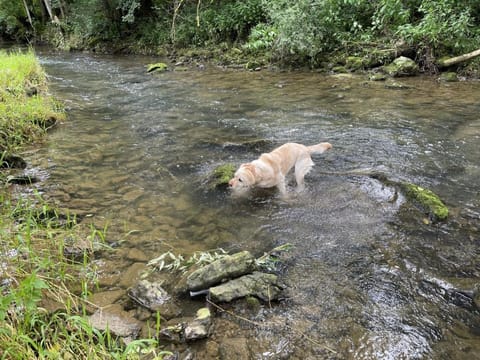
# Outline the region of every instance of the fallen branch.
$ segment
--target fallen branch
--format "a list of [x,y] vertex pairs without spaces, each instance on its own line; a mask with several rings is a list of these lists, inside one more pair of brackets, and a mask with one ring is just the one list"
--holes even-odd
[[437,63],[439,67],[447,67],[466,61],[474,58],[478,56],[480,56],[480,49],[475,50],[475,51],[455,57],[446,59],[440,59]]

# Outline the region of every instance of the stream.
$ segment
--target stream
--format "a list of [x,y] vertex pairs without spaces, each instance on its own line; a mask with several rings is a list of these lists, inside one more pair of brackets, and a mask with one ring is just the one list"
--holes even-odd
[[[127,288],[132,270],[167,251],[184,254],[219,248],[232,252],[248,250],[257,256],[286,242],[294,245],[280,275],[287,288],[286,299],[245,315],[263,327],[240,321],[236,334],[226,331],[225,336],[244,336],[253,359],[480,359],[480,312],[473,298],[478,295],[480,264],[480,82],[443,83],[429,77],[395,79],[403,88],[388,88],[384,82],[369,82],[366,76],[333,76],[313,72],[235,71],[209,65],[156,74],[146,74],[146,65],[159,59],[139,56],[111,56],[41,51],[37,53],[49,77],[51,93],[68,107],[68,120],[50,133],[44,146],[27,159],[32,169],[37,169],[43,177],[38,189],[61,206],[79,214],[100,229],[106,229],[106,241],[117,245],[114,254],[96,260],[100,290]],[[283,200],[276,192],[241,199],[233,198],[227,192],[204,190],[203,180],[217,166],[229,161],[238,164],[253,160],[287,141],[310,145],[325,141],[332,143],[332,151],[312,157],[316,165],[306,177],[306,191]],[[449,206],[450,214],[446,222],[433,223],[389,187],[370,177],[334,174],[358,169],[377,169],[396,180],[411,182],[432,190]],[[201,300],[187,304],[191,313],[204,304]]]

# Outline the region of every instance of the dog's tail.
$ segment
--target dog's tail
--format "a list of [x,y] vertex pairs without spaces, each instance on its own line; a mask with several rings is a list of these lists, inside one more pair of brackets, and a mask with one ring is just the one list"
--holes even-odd
[[331,144],[327,142],[322,142],[324,143],[316,144],[318,145],[307,146],[307,148],[310,154],[320,154],[332,148],[332,146]]

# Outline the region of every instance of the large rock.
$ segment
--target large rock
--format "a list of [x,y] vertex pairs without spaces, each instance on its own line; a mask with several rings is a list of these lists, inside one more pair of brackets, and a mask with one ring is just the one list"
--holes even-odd
[[384,67],[385,72],[391,76],[395,77],[406,76],[411,76],[416,75],[419,71],[418,65],[411,59],[406,57],[401,56],[393,61],[392,63]]
[[128,290],[127,294],[136,302],[146,308],[154,312],[159,312],[161,316],[167,320],[178,316],[182,313],[180,307],[176,305],[173,298],[162,288],[160,284],[148,281],[149,280],[141,280],[134,286]]
[[255,296],[266,302],[268,301],[277,300],[282,291],[282,286],[279,284],[277,275],[267,273],[256,272],[243,276],[211,288],[209,294],[211,300],[217,302],[228,302],[241,297],[250,296]]
[[255,258],[247,251],[243,251],[235,254],[226,256],[207,265],[195,271],[188,276],[187,281],[188,290],[195,291],[206,289],[223,281],[228,279],[232,279],[247,274],[251,273],[256,269]]

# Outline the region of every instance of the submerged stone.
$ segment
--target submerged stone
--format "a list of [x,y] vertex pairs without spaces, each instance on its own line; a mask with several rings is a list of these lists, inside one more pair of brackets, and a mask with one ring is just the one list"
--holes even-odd
[[225,280],[234,278],[253,272],[256,267],[254,258],[249,251],[243,251],[232,255],[228,255],[205,266],[191,273],[187,278],[187,286],[189,291],[196,291],[206,289]]
[[278,281],[278,277],[274,274],[255,272],[254,273],[243,276],[214,287],[210,288],[210,297],[212,301],[221,302],[229,302],[236,299],[248,296],[254,296],[266,302],[278,299],[283,289]]
[[400,185],[402,189],[405,194],[406,198],[416,203],[429,215],[435,220],[443,220],[447,218],[449,212],[448,208],[435,193],[427,189],[425,189],[417,185],[409,183],[401,183]]
[[251,355],[250,350],[247,339],[242,337],[235,337],[231,338],[226,338],[222,339],[219,345],[219,354],[221,360],[233,359],[238,360],[246,360],[251,359]]
[[386,79],[386,75],[384,74],[377,73],[373,73],[369,76],[369,80],[372,81],[385,81]]

